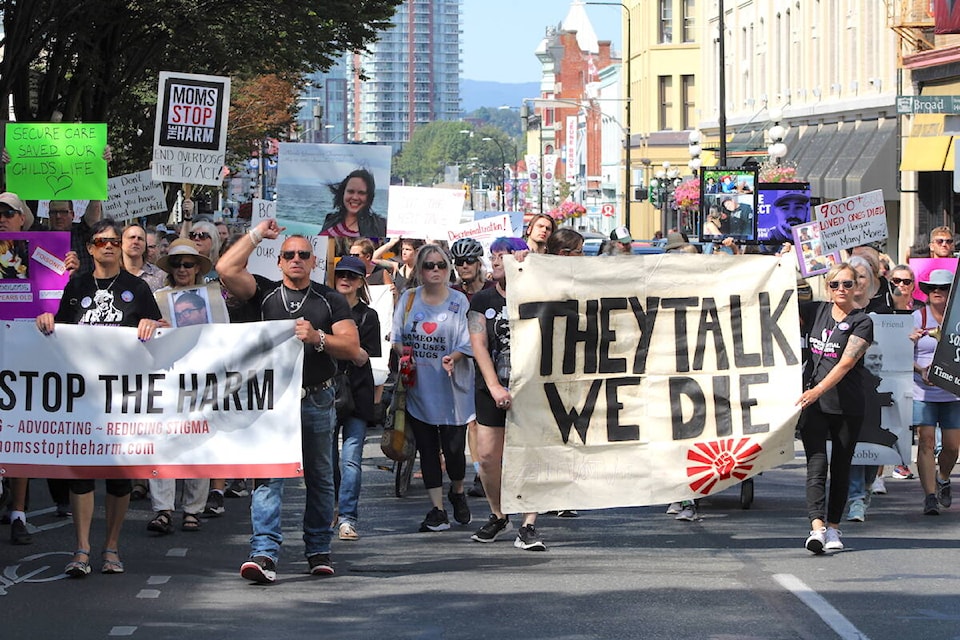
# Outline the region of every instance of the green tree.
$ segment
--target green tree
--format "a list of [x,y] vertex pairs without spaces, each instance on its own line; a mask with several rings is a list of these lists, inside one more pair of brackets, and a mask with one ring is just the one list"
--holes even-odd
[[0,0],[4,32],[0,79],[0,104],[12,103],[17,121],[50,121],[58,111],[65,121],[108,122],[111,140],[117,150],[113,170],[120,173],[144,168],[150,159],[158,72],[165,70],[246,78],[270,74],[289,80],[315,70],[329,68],[341,52],[363,50],[389,22],[401,0],[326,0],[317,3],[298,0],[247,0],[238,3],[221,0],[75,0]]
[[472,173],[483,172],[488,176],[487,180],[494,178],[499,184],[502,160],[511,165],[515,160],[514,155],[515,143],[501,130],[492,126],[477,128],[466,122],[437,121],[418,127],[409,141],[394,160],[394,174],[409,184],[430,185],[442,181],[444,168],[449,165],[461,166],[460,175],[462,181]]

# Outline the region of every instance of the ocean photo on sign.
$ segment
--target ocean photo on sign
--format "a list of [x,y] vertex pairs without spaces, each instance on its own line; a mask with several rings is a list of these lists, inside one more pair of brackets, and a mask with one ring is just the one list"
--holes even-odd
[[384,145],[320,144],[304,143],[280,143],[279,148],[277,176],[277,217],[281,225],[288,227],[286,233],[318,234],[327,215],[335,211],[333,191],[330,186],[335,186],[354,170],[365,169],[373,175],[376,187],[371,211],[386,219],[390,177],[391,147]]

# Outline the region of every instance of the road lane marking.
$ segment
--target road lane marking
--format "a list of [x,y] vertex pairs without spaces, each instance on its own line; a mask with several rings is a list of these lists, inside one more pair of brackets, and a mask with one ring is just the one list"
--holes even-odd
[[861,632],[823,597],[798,578],[790,574],[774,574],[773,578],[783,587],[792,593],[822,619],[843,640],[869,640],[868,636]]
[[136,626],[114,626],[110,631],[108,635],[111,636],[129,636],[133,635],[137,628]]
[[159,585],[166,584],[171,578],[171,576],[149,576],[146,584],[153,585]]
[[166,554],[167,557],[186,557],[188,550],[187,548],[170,548]]
[[161,594],[161,590],[157,589],[141,589],[138,593],[136,597],[140,599],[155,599],[159,598]]

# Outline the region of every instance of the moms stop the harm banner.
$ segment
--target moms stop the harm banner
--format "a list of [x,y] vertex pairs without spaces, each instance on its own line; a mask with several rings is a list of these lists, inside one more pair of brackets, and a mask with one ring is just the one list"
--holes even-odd
[[793,404],[801,393],[800,337],[793,262],[765,256],[702,256],[664,254],[652,256],[619,256],[593,260],[557,256],[529,255],[522,264],[506,259],[511,340],[511,390],[515,400],[507,418],[503,476],[503,508],[507,513],[662,504],[716,493],[756,474],[794,459],[794,427],[800,410]]
[[301,475],[300,400],[303,345],[294,336],[293,320],[234,325],[215,324],[160,330],[153,339],[140,343],[134,328],[58,325],[51,336],[43,336],[31,321],[0,324],[0,473],[14,477],[105,478],[292,477]]

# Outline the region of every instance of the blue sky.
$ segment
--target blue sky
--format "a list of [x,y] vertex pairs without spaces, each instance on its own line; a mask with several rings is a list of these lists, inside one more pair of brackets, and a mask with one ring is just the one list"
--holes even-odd
[[[545,35],[546,26],[556,26],[567,16],[571,0],[464,0],[462,18],[463,78],[473,80],[487,80],[505,82],[539,82],[540,66],[533,52]],[[620,6],[587,6],[586,10],[599,40],[613,40],[615,51],[621,52],[621,22],[623,10]]]

